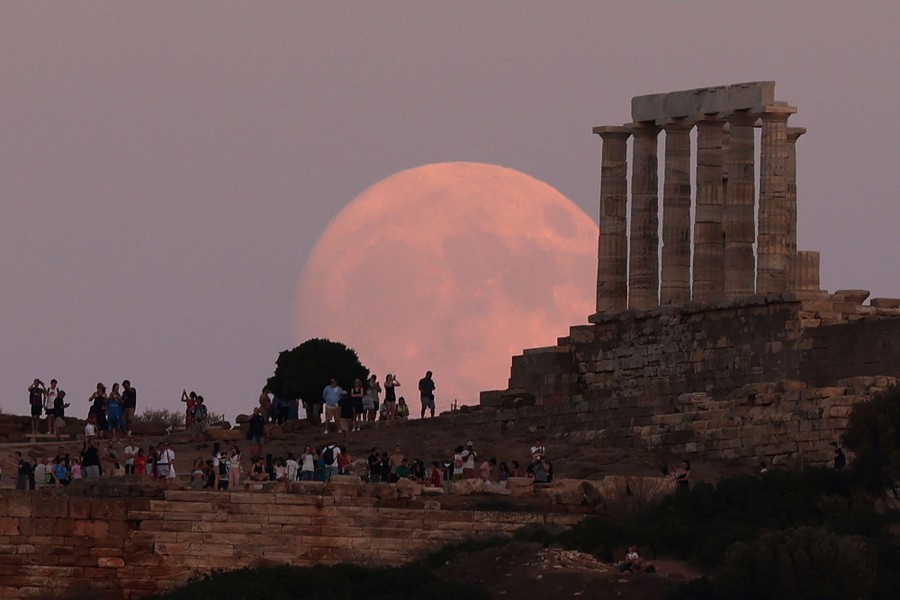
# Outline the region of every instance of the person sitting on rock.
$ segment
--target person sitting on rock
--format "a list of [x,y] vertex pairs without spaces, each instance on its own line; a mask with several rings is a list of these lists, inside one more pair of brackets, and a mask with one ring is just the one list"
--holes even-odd
[[251,468],[248,477],[249,480],[257,482],[269,481],[269,476],[266,471],[264,462],[262,457],[254,455]]
[[425,465],[419,458],[413,461],[411,468],[411,474],[410,478],[418,483],[422,484],[426,483],[428,476],[426,472]]
[[542,443],[540,439],[536,439],[534,444],[530,449],[533,463],[546,455],[546,450]]
[[508,486],[508,480],[510,476],[510,470],[506,462],[500,462],[499,467],[498,486],[505,488]]
[[686,489],[690,487],[690,471],[691,467],[688,459],[684,459],[679,467],[675,470],[674,477],[678,487]]
[[491,457],[491,458],[482,462],[479,468],[479,476],[482,482],[489,485],[492,483],[492,476],[493,468],[496,466],[497,462],[495,458]]
[[437,461],[433,461],[431,464],[431,469],[427,485],[438,488],[442,487],[441,464]]
[[396,407],[396,413],[395,418],[399,421],[407,421],[409,417],[409,409],[404,397],[402,395],[398,400],[398,404]]
[[627,551],[626,555],[624,560],[618,564],[618,571],[623,572],[630,571],[635,572],[640,571],[643,562],[638,552],[636,545],[629,545]]
[[398,481],[401,479],[411,479],[412,472],[408,463],[408,459],[404,457],[400,465],[396,468],[395,473]]
[[545,459],[537,461],[533,466],[531,474],[535,483],[538,484],[548,483],[552,482],[553,471],[551,463]]

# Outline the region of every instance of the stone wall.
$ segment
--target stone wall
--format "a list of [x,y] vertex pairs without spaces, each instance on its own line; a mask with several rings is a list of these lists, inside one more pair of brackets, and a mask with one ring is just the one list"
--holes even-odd
[[595,314],[590,325],[575,326],[555,347],[528,350],[513,359],[508,390],[482,393],[483,414],[461,415],[462,420],[494,420],[546,430],[545,435],[574,435],[608,440],[617,444],[661,447],[674,452],[743,460],[752,465],[763,459],[778,464],[824,464],[831,456],[830,442],[839,439],[852,406],[895,383],[900,373],[900,309],[862,304],[865,294],[791,292],[724,301]]
[[104,480],[59,490],[49,489],[33,493],[0,492],[0,598],[136,598],[182,585],[190,578],[220,569],[287,564],[303,566],[344,562],[377,565],[399,565],[437,547],[466,538],[510,533],[526,523],[572,525],[582,516],[561,510],[515,510],[511,504],[501,511],[479,508],[486,499],[461,505],[457,496],[454,508],[439,497],[422,496],[386,485],[302,483],[256,491],[225,492],[167,491],[126,481]]

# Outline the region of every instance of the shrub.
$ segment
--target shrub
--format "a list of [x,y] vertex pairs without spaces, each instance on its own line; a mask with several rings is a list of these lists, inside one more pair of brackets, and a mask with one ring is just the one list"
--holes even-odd
[[767,534],[752,542],[736,544],[727,554],[721,570],[713,583],[718,596],[735,600],[756,600],[761,598],[776,600],[839,600],[871,597],[875,584],[875,562],[873,554],[866,542],[859,538],[834,534],[821,527],[799,527]]
[[159,409],[145,408],[143,412],[135,416],[135,420],[138,422],[163,424],[167,426],[178,427],[184,427],[184,411],[173,411],[166,409]]
[[477,538],[469,539],[459,543],[449,544],[434,552],[427,554],[426,563],[430,568],[437,568],[443,566],[454,558],[460,554],[470,554],[490,548],[506,546],[511,542],[511,538],[503,536],[494,536],[485,538]]
[[851,466],[852,472],[859,477],[867,489],[874,492],[884,490],[900,479],[900,388],[896,387],[888,390],[874,398],[869,402],[856,405],[850,415],[847,428],[843,437],[844,444],[856,454]]

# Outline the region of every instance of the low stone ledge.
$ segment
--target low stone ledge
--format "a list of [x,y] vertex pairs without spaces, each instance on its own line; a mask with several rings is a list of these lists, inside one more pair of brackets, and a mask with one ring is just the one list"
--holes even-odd
[[876,298],[872,298],[870,301],[870,306],[877,308],[888,309],[895,309],[900,308],[900,298],[891,298],[880,297]]
[[870,290],[854,289],[836,290],[833,295],[836,301],[841,301],[857,305],[862,305],[865,300],[870,296]]

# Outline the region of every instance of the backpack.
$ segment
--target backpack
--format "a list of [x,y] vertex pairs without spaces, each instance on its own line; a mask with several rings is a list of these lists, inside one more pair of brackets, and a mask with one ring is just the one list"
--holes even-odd
[[323,460],[325,464],[330,466],[334,464],[334,446],[332,445],[326,448],[323,454]]

